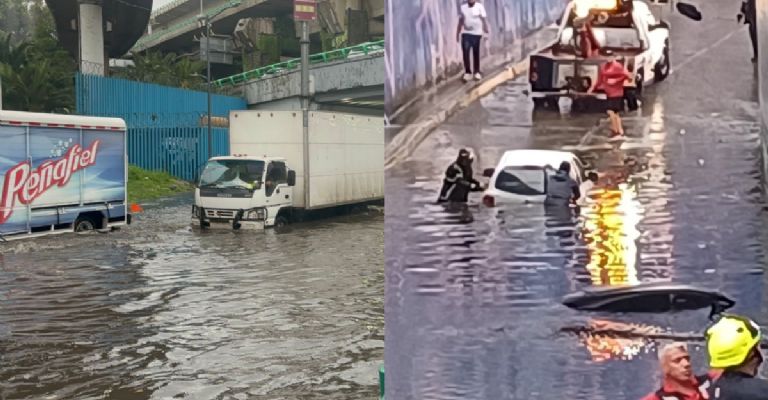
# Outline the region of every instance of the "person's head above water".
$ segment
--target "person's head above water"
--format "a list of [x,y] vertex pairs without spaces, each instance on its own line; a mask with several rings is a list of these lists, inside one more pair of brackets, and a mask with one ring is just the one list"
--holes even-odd
[[761,340],[761,329],[755,322],[748,318],[736,315],[728,314],[722,317],[706,331],[707,348],[710,359],[710,367],[742,372],[754,376],[763,362],[763,357],[759,347]]
[[461,165],[469,165],[473,162],[473,158],[471,154],[468,150],[462,148],[459,152],[457,159],[457,163]]
[[663,346],[659,352],[659,359],[663,376],[665,380],[671,380],[681,382],[689,381],[693,376],[688,349],[686,343],[676,342]]

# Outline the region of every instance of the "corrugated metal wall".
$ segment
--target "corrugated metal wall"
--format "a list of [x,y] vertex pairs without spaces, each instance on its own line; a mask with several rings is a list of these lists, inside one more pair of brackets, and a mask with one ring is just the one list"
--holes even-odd
[[[129,163],[149,170],[163,170],[178,178],[191,181],[196,179],[199,170],[208,158],[208,131],[204,121],[207,110],[207,93],[115,78],[77,73],[76,78],[76,89],[77,113],[83,115],[120,117],[124,119],[128,127],[128,153]],[[228,117],[230,110],[248,109],[245,99],[213,94],[211,103],[213,117]],[[228,127],[212,127],[213,155],[229,154]]]

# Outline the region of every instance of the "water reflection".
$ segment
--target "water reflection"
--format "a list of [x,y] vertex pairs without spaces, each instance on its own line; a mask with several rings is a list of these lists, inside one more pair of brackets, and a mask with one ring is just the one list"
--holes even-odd
[[589,261],[586,267],[590,274],[594,285],[601,286],[609,286],[633,284],[639,283],[636,267],[636,262],[638,257],[636,241],[640,236],[637,226],[641,219],[642,212],[638,203],[635,190],[626,183],[621,183],[617,189],[599,189],[592,195],[594,200],[584,214],[584,238],[589,251]]
[[291,232],[194,232],[189,229],[189,202],[148,207],[136,225],[109,234],[63,235],[9,243],[0,258],[0,397],[10,399],[158,399],[181,398],[210,399],[265,398],[348,399],[370,397],[377,393],[377,369],[383,357],[382,244],[383,215],[376,211],[304,224]]

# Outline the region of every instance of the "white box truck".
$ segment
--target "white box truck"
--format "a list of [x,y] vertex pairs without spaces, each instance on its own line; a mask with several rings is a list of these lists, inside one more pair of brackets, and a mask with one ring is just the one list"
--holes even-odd
[[294,111],[241,110],[230,112],[230,155],[211,158],[204,167],[197,185],[192,213],[192,226],[237,229],[259,229],[287,224],[307,210],[314,210],[352,204],[379,201],[384,198],[384,117],[378,117],[332,112],[310,111],[308,121],[308,142],[304,137],[302,113]]
[[0,241],[4,240],[56,233],[110,228],[130,223],[127,205],[127,187],[126,125],[122,119],[50,114],[0,110],[0,207]]

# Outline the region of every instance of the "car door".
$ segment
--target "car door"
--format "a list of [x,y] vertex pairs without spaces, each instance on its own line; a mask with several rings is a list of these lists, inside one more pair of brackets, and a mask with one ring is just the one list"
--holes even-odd
[[287,168],[284,161],[273,161],[268,164],[265,181],[266,206],[268,218],[271,222],[276,217],[278,212],[281,207],[288,206],[292,203],[291,192],[287,179]]

